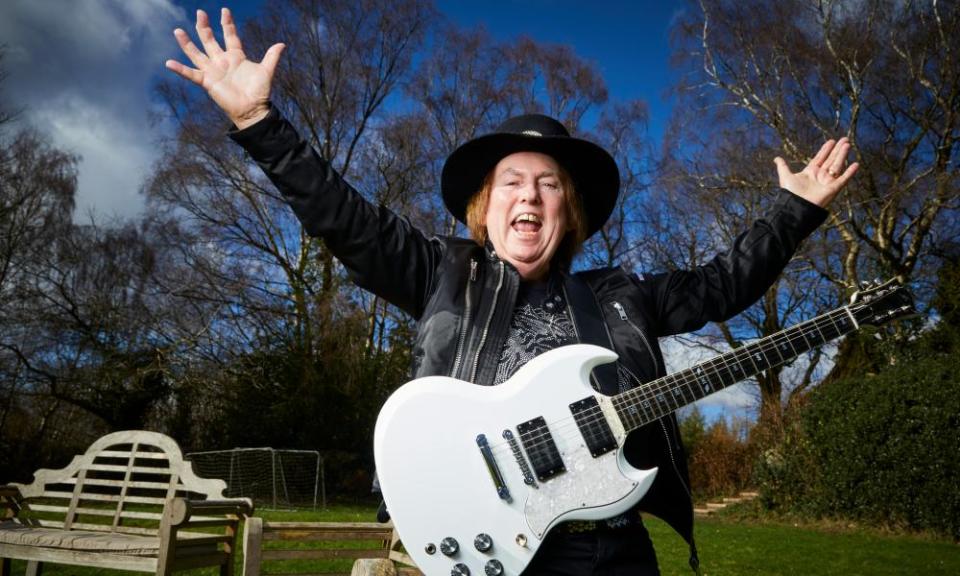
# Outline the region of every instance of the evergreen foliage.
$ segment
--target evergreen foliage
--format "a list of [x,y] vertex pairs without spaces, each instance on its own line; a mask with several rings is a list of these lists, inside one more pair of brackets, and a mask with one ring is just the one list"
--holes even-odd
[[960,472],[960,396],[960,332],[957,321],[960,299],[960,267],[955,263],[943,267],[935,303],[941,319],[933,330],[887,354],[891,363],[876,373],[849,374],[823,383],[809,395],[798,415],[788,423],[778,445],[764,452],[757,463],[757,474],[766,507],[792,512],[855,519],[894,527],[935,531],[960,541],[960,490],[956,487]]

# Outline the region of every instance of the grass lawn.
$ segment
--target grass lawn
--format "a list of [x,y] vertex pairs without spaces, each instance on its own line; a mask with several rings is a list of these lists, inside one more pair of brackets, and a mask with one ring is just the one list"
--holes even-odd
[[[889,535],[866,529],[799,527],[788,524],[739,519],[735,513],[698,520],[696,530],[702,570],[705,575],[893,575],[960,574],[960,546],[947,541],[904,535]],[[689,575],[687,545],[664,523],[655,518],[648,518],[646,522],[654,541],[664,576]],[[375,508],[368,505],[340,505],[323,512],[258,510],[257,514],[271,520],[327,521],[374,521]],[[123,574],[117,571],[98,570],[58,565],[46,565],[44,571],[47,576],[91,576],[97,574]],[[25,573],[25,563],[14,561],[12,573],[17,576]],[[215,570],[198,570],[192,574],[214,575]],[[238,561],[237,576],[242,574]]]
[[[706,519],[697,519],[696,536],[702,571],[706,575],[899,575],[960,574],[960,546],[947,541],[940,541],[905,535],[886,535],[863,529],[839,530],[740,520],[719,516]],[[663,576],[692,575],[687,563],[688,553],[686,543],[664,523],[652,517],[646,521],[656,548]]]

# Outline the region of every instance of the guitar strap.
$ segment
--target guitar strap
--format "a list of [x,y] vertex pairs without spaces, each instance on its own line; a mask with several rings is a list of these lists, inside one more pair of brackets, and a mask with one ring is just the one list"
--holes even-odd
[[[593,291],[587,283],[577,275],[564,275],[564,287],[568,301],[568,306],[579,336],[580,342],[600,346],[610,350],[616,350],[604,323],[602,311]],[[608,363],[593,368],[593,374],[599,385],[599,392],[608,395],[620,393],[616,363]]]

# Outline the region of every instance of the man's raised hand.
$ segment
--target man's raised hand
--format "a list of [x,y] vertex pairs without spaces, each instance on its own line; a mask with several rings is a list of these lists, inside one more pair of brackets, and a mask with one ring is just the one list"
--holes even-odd
[[797,173],[792,173],[785,160],[780,157],[774,158],[781,187],[821,207],[826,207],[853,176],[859,166],[856,162],[846,166],[846,163],[850,148],[849,140],[845,136],[837,141],[828,140],[802,171]]
[[244,128],[253,124],[265,117],[269,110],[269,99],[272,80],[281,54],[285,46],[279,43],[270,47],[259,64],[248,60],[244,53],[231,13],[226,7],[220,11],[225,49],[221,48],[215,37],[207,15],[203,10],[197,10],[196,28],[203,50],[199,49],[191,40],[187,32],[179,28],[174,30],[174,34],[181,48],[194,67],[192,68],[174,60],[166,60],[166,67],[179,75],[204,88],[208,94],[238,128]]

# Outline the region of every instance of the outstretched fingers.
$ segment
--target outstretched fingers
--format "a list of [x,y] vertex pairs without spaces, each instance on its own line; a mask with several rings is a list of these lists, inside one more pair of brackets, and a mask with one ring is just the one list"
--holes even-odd
[[824,163],[824,168],[829,176],[834,177],[838,177],[844,172],[844,168],[850,148],[849,140],[846,138],[841,138],[830,155]]
[[197,47],[192,41],[189,36],[184,30],[178,28],[174,30],[174,35],[179,45],[184,53],[190,60],[197,69],[202,69],[209,64],[209,57],[197,48]]
[[835,182],[838,188],[842,188],[853,176],[857,171],[859,167],[858,163],[855,162],[846,167],[843,173],[838,176]]
[[166,68],[174,72],[184,78],[198,85],[202,85],[204,76],[202,71],[188,67],[173,59],[165,61]]
[[238,35],[236,26],[229,8],[223,8],[221,11],[221,24],[223,32],[225,46],[227,50],[238,50],[242,51],[242,45]]
[[216,39],[213,31],[210,25],[209,18],[204,11],[197,9],[196,30],[207,56],[211,58],[215,58],[223,53],[223,51]]
[[280,59],[280,57],[286,46],[280,42],[271,46],[267,51],[262,59],[261,63],[266,69],[270,78],[272,78]]
[[814,157],[809,163],[808,166],[812,167],[815,171],[819,171],[821,167],[834,149],[835,141],[831,139],[825,142]]
[[209,64],[209,60],[205,54],[197,48],[188,35],[184,30],[178,28],[174,30],[174,35],[183,52],[196,68],[191,68],[175,60],[168,60],[164,63],[167,68],[195,84],[202,85],[204,75],[203,71]]

